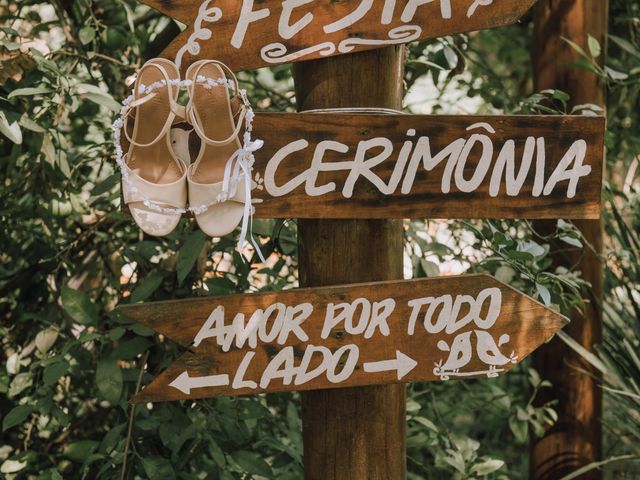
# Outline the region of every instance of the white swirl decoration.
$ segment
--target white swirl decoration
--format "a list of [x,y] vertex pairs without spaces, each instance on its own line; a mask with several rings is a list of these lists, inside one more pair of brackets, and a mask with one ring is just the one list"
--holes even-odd
[[194,56],[199,54],[201,49],[199,41],[205,41],[211,39],[212,35],[212,31],[202,25],[205,23],[214,23],[221,19],[223,15],[222,10],[217,7],[208,7],[212,0],[204,0],[199,9],[198,15],[194,24],[194,30],[185,45],[177,52],[175,62],[180,69],[184,54],[187,52]]
[[422,33],[422,27],[415,25],[404,25],[393,29],[388,32],[388,39],[366,39],[355,37],[345,39],[338,45],[338,51],[343,54],[352,52],[358,45],[389,45],[409,43],[419,39]]
[[346,39],[341,42],[338,47],[332,42],[326,42],[291,53],[283,43],[274,43],[267,45],[261,49],[261,56],[264,61],[273,64],[278,64],[292,62],[315,53],[317,53],[321,56],[329,56],[335,54],[337,50],[340,53],[350,53],[358,46],[364,45],[368,46],[377,45],[389,45],[409,43],[419,39],[422,33],[422,28],[416,25],[405,25],[393,29],[388,32],[388,39],[364,39],[355,37]]
[[336,51],[336,47],[334,43],[330,42],[326,42],[292,53],[288,53],[287,47],[281,43],[274,43],[264,46],[261,50],[261,57],[266,62],[274,64],[287,63],[304,57],[317,52],[321,56],[328,56],[334,54]]

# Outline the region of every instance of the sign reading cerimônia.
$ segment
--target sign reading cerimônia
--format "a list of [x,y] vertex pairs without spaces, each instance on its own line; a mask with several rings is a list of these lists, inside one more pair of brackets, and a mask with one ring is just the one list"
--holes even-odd
[[134,398],[133,402],[149,402],[287,391],[336,388],[405,382],[431,381],[496,376],[507,372],[560,330],[567,322],[566,318],[488,275],[467,276],[347,285],[269,293],[161,302],[119,307],[125,315],[189,349]]
[[253,169],[252,198],[256,218],[323,218],[380,219],[409,218],[598,219],[600,212],[604,149],[605,118],[582,116],[456,116],[315,113],[258,113],[255,119],[253,136],[264,141],[264,146],[256,152]]
[[255,120],[254,137],[264,140],[264,147],[255,153],[253,196],[256,218],[447,218],[595,219],[600,217],[604,148],[605,121],[603,117],[571,116],[467,116],[311,114],[258,113]]

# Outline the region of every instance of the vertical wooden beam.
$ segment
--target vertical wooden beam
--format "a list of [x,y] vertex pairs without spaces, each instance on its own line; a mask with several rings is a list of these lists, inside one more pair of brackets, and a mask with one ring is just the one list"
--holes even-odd
[[[548,398],[558,398],[559,421],[542,439],[534,443],[531,454],[531,478],[535,480],[554,480],[600,459],[602,452],[602,430],[601,425],[602,393],[597,381],[597,375],[583,359],[559,340],[555,340],[534,353],[533,367],[554,384]],[[563,38],[573,41],[588,51],[588,35],[598,39],[603,47],[602,62],[604,59],[608,21],[608,0],[540,0],[535,9],[534,57],[536,89],[560,89],[570,94],[572,105],[591,103],[605,106],[605,87],[598,77],[572,65],[580,57]],[[564,261],[568,267],[578,263],[583,276],[592,286],[588,296],[590,303],[582,314],[577,312],[572,315],[572,323],[564,330],[583,346],[592,351],[602,338],[601,304],[603,297],[603,263],[589,248],[570,253]],[[587,240],[599,254],[603,251],[603,230],[601,221],[574,221]],[[601,472],[594,471],[589,475],[581,476],[584,480],[601,478]],[[590,371],[594,377],[577,370]]]
[[[306,480],[332,480],[355,479],[382,480],[405,478],[406,388],[403,384],[302,393],[305,476]],[[299,222],[299,244],[300,282],[302,286],[316,286],[367,281],[401,279],[403,275],[402,221],[370,220],[305,220]],[[401,46],[300,63],[293,66],[299,110],[345,107],[376,107],[399,108],[402,104],[404,50]]]

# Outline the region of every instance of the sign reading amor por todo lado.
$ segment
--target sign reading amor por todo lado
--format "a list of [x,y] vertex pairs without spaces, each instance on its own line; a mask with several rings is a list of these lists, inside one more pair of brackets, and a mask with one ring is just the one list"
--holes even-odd
[[184,67],[196,60],[214,58],[222,61],[235,71],[265,66],[332,56],[448,35],[513,24],[534,4],[536,0],[343,0],[339,1],[329,0],[141,0],[147,4],[188,26],[163,53],[164,57],[173,59]]
[[599,219],[603,168],[605,119],[601,117],[571,116],[452,116],[259,113],[255,120],[254,138],[264,139],[265,145],[255,154],[253,199],[257,217],[268,218],[573,218]]
[[497,376],[508,371],[561,329],[568,320],[488,275],[465,276],[303,289],[281,292],[164,302],[120,307],[123,314],[190,349],[134,398],[133,402],[148,402],[285,391],[335,388],[404,382],[430,381]]

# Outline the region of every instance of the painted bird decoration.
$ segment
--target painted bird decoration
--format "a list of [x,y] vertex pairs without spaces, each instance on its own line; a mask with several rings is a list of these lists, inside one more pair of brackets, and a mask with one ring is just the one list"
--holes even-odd
[[444,364],[437,364],[433,374],[440,376],[441,380],[448,380],[450,375],[459,373],[460,369],[466,366],[472,360],[472,347],[471,340],[472,332],[470,331],[457,335],[450,346],[443,340],[437,343],[438,348],[443,351],[448,351],[449,355]]
[[497,343],[489,332],[480,330],[475,330],[475,334],[477,338],[476,348],[478,357],[483,363],[490,366],[490,371],[486,374],[490,377],[496,377],[499,371],[497,367],[501,367],[510,363],[517,363],[518,358],[513,351],[509,357],[501,353],[500,347],[507,344],[510,340],[509,334],[505,334],[500,337]]
[[[499,349],[510,341],[510,336],[506,334],[502,335],[497,343],[489,332],[481,330],[474,330],[457,335],[450,345],[442,339],[437,345],[439,349],[449,353],[447,361],[435,363],[434,374],[444,381],[448,380],[452,377],[456,377],[486,374],[489,378],[496,377],[504,369],[498,369],[510,363],[517,364],[518,358],[513,351],[508,358]],[[461,373],[460,370],[469,364],[473,357],[474,346],[472,342],[475,338],[475,349],[478,359],[489,367],[487,371]]]

